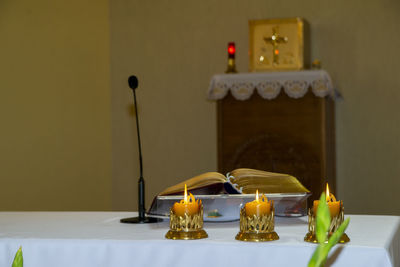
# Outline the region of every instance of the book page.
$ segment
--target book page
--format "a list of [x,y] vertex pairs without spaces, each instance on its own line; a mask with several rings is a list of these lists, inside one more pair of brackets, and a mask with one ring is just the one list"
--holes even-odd
[[231,181],[234,184],[245,194],[250,194],[254,193],[258,189],[260,193],[307,193],[310,191],[302,185],[296,178],[290,175],[286,174],[275,173],[251,169],[242,168],[234,170],[229,174],[232,176]]
[[186,180],[173,186],[169,187],[160,193],[159,195],[168,195],[176,193],[179,193],[184,191],[184,186],[186,183],[188,191],[199,188],[214,184],[221,184],[227,181],[226,177],[223,175],[217,172],[208,172],[203,174],[202,174]]

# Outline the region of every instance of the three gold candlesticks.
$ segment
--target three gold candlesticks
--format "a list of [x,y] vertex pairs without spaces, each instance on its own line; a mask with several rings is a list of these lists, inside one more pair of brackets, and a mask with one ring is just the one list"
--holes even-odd
[[[264,194],[260,197],[257,189],[255,200],[244,205],[240,212],[240,229],[235,238],[236,240],[252,242],[261,242],[278,240],[280,236],[274,231],[275,225],[274,217],[275,213],[274,202],[267,199]],[[197,199],[191,194],[187,195],[187,189],[185,184],[184,198],[180,202],[176,202],[170,209],[170,229],[165,236],[167,239],[182,240],[187,240],[207,238],[209,236],[203,228],[203,206],[201,200]],[[344,219],[343,201],[336,201],[336,200],[327,187],[327,202],[331,215],[331,223],[328,234],[328,238],[340,225]],[[308,232],[303,240],[307,242],[317,243],[315,232],[316,226],[316,213],[319,202],[314,200],[314,207],[308,210]],[[345,243],[350,241],[345,232],[338,243]]]

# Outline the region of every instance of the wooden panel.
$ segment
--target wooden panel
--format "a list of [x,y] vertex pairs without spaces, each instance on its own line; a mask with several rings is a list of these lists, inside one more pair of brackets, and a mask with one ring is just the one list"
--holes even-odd
[[220,172],[225,173],[234,169],[243,167],[290,174],[296,177],[317,196],[324,190],[325,182],[328,181],[333,192],[335,192],[335,162],[334,123],[334,108],[333,101],[329,98],[318,98],[310,92],[301,99],[293,99],[282,93],[274,100],[263,100],[256,92],[249,100],[240,101],[233,98],[230,94],[223,99],[218,101],[218,166]]

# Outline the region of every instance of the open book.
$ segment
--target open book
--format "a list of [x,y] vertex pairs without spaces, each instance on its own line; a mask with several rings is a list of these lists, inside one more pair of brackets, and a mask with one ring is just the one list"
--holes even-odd
[[201,195],[234,194],[254,194],[257,189],[258,189],[260,193],[309,193],[309,190],[304,187],[295,177],[285,174],[275,173],[251,169],[241,168],[232,171],[225,176],[223,174],[216,172],[208,172],[189,179],[166,189],[159,194],[160,196],[173,195],[178,195],[183,194],[184,185],[186,184],[188,191],[194,194]]

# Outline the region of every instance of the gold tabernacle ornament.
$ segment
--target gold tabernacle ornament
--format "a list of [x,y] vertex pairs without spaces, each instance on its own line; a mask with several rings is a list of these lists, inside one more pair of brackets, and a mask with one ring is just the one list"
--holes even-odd
[[279,63],[279,50],[278,46],[281,44],[287,43],[289,38],[280,36],[278,32],[278,26],[276,26],[272,28],[272,36],[264,38],[264,41],[272,45],[273,60],[273,64],[278,65]]
[[261,242],[278,240],[279,238],[278,234],[274,230],[274,208],[273,201],[271,201],[271,212],[266,214],[262,214],[258,215],[254,214],[251,216],[247,216],[246,213],[245,207],[242,208],[240,212],[240,229],[239,233],[235,237],[236,240],[252,242]]
[[192,215],[188,215],[186,212],[183,216],[177,216],[171,206],[170,213],[170,229],[165,236],[166,238],[176,240],[189,240],[206,238],[209,236],[203,228],[203,206],[200,201],[198,212]]
[[[304,238],[304,241],[312,243],[318,243],[318,241],[316,237],[316,216],[315,216],[313,208],[309,208],[308,211],[308,232]],[[344,220],[344,212],[343,203],[344,202],[340,201],[340,209],[338,214],[332,218],[331,217],[331,222],[328,233],[328,238],[336,231],[343,222]],[[343,234],[338,243],[342,243],[341,244],[349,242],[351,240],[350,239],[345,232]]]

